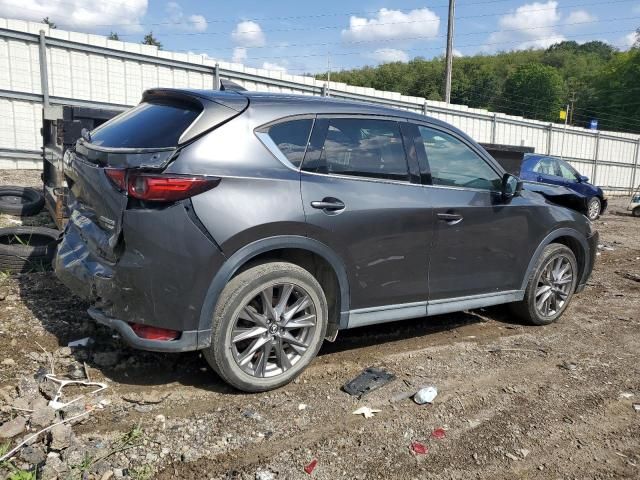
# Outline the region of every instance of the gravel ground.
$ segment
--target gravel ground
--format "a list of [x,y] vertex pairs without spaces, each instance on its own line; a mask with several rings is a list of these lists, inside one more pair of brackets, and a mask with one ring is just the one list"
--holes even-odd
[[[84,312],[88,306],[70,295],[51,273],[45,272],[0,277],[0,449],[8,450],[37,431],[60,420],[82,415],[68,427],[57,427],[37,437],[0,466],[0,478],[38,470],[38,478],[136,479],[203,478],[273,479],[400,478],[469,479],[640,478],[640,261],[640,221],[625,213],[626,199],[613,199],[610,211],[597,222],[602,244],[597,266],[586,290],[575,298],[560,322],[543,328],[520,325],[502,307],[368,327],[341,333],[334,344],[325,343],[318,358],[297,381],[276,391],[249,395],[237,393],[219,380],[198,353],[169,355],[140,352],[127,348],[107,330],[92,323]],[[395,373],[397,380],[359,400],[342,393],[340,387],[367,366],[381,366]],[[57,376],[104,382],[108,388],[92,394],[93,387],[66,386],[63,403],[85,394],[80,400],[53,413],[44,400],[56,392],[54,383],[43,376],[53,369]],[[0,172],[0,184],[37,185],[39,175],[33,172]],[[418,406],[407,396],[425,385],[435,385],[439,393],[432,405]],[[351,413],[362,405],[382,410],[369,419]],[[88,337],[94,342],[86,347],[67,348],[67,342]],[[16,224],[20,220],[1,215],[0,226]],[[424,455],[412,451],[412,441],[426,446]],[[303,468],[317,459],[316,469],[309,475]],[[28,220],[47,224],[46,214]],[[437,429],[444,429],[444,438],[432,434]]]

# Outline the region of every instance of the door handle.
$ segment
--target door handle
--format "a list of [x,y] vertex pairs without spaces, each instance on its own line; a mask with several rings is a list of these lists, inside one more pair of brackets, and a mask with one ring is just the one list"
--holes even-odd
[[325,198],[321,201],[312,201],[311,206],[316,209],[320,209],[326,211],[337,211],[342,210],[346,207],[344,203],[338,199],[332,198]]
[[445,222],[449,225],[455,225],[459,223],[463,220],[463,216],[459,214],[447,213],[438,213],[437,215],[438,219]]

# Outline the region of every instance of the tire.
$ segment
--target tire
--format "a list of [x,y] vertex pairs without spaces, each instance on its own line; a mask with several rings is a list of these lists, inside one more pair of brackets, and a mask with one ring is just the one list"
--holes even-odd
[[0,189],[0,213],[22,216],[31,216],[40,212],[44,206],[44,197],[42,193],[33,188],[14,186],[2,186]]
[[632,212],[632,215],[635,217],[640,217],[640,205],[639,207],[635,207]]
[[13,227],[9,228],[0,228],[0,272],[23,273],[34,271],[47,270],[51,268],[51,262],[55,253],[58,240],[60,233],[56,230],[40,227]]
[[[209,364],[220,377],[235,388],[247,392],[257,392],[271,390],[289,383],[301,373],[317,354],[326,334],[328,311],[326,299],[321,286],[311,273],[295,264],[280,262],[269,262],[252,267],[235,276],[222,291],[214,313],[211,346],[204,350],[204,355]],[[280,314],[294,311],[291,307],[307,298],[308,305],[293,315],[289,322],[289,327],[282,327],[286,321]],[[283,309],[279,303],[285,286],[292,286]],[[251,331],[252,337],[232,342],[234,327],[238,327],[235,338],[240,338],[239,331],[247,335]],[[264,303],[262,293],[265,289],[273,307],[270,314]],[[295,329],[290,326],[293,321],[301,325],[315,323],[315,327],[308,326]],[[252,348],[258,344],[263,344],[252,353]],[[251,359],[241,365],[243,357]],[[278,357],[278,351],[284,352],[284,357]],[[279,318],[279,323],[273,322],[272,318]],[[301,348],[300,343],[307,345],[306,349]],[[292,337],[296,344],[288,343]],[[315,315],[315,320],[311,320],[311,315]],[[269,313],[263,315],[265,308]],[[266,363],[261,362],[266,357]]]
[[596,220],[600,216],[601,210],[601,201],[598,197],[594,197],[589,200],[587,207],[587,217],[592,221]]
[[[523,300],[511,305],[512,311],[523,320],[534,325],[546,325],[554,322],[562,315],[568,306],[576,288],[577,278],[579,272],[575,256],[569,248],[560,244],[551,244],[545,247],[529,278]],[[560,279],[564,283],[556,282],[552,279],[547,278],[547,268],[550,264],[552,269],[556,261],[562,261],[560,271],[568,265],[571,269],[567,272],[571,275],[570,282],[565,275],[560,275]],[[553,292],[546,296],[550,302],[541,302],[542,298],[550,290],[539,292],[546,286],[562,290],[561,294]],[[542,308],[536,304],[537,300],[542,304]],[[549,306],[545,313],[545,305]],[[558,305],[559,301],[564,303]]]

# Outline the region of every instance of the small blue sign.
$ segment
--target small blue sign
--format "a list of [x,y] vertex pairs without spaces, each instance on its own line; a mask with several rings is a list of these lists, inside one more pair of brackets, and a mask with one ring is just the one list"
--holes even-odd
[[595,130],[599,129],[598,128],[598,120],[596,119],[592,119],[590,122],[590,129]]

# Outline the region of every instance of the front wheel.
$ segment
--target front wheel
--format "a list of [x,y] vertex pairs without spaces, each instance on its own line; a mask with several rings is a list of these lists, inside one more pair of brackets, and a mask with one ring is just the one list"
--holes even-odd
[[601,210],[601,202],[598,197],[594,197],[589,200],[587,208],[587,217],[592,221],[596,220],[600,216]]
[[242,272],[232,279],[222,291],[214,314],[211,346],[203,352],[210,366],[227,382],[242,391],[255,392],[270,390],[287,384],[300,374],[316,355],[326,334],[328,311],[325,295],[318,281],[306,270],[294,264],[283,262],[271,262],[252,267]]
[[570,248],[560,244],[549,244],[544,250],[531,274],[525,291],[525,295],[522,301],[512,304],[513,311],[521,318],[529,323],[536,325],[546,325],[552,323],[560,317],[568,306],[576,287],[578,271],[576,258]]
[[636,217],[640,217],[640,205],[639,207],[635,207],[632,212],[632,215]]

